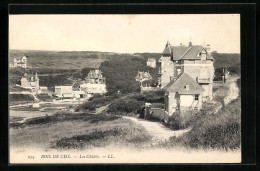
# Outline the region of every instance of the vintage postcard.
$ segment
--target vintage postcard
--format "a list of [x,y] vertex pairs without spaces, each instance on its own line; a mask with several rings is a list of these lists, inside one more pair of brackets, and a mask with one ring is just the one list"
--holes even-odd
[[241,163],[241,105],[240,80],[240,14],[183,14],[179,15],[173,14],[101,15],[50,15],[9,15],[9,160],[10,164],[80,163],[84,164],[97,163]]

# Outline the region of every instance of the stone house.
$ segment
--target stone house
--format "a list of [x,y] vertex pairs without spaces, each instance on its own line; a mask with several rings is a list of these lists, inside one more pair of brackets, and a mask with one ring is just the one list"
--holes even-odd
[[39,89],[39,78],[37,74],[37,73],[36,71],[35,75],[33,75],[25,73],[23,77],[21,79],[21,86],[22,88],[31,89],[32,92],[37,93]]
[[147,66],[154,68],[156,68],[156,59],[154,58],[148,58],[147,61]]
[[194,45],[194,47],[190,41],[189,46],[171,46],[169,42],[167,42],[161,57],[159,61],[161,65],[159,73],[160,75],[159,80],[159,84],[162,89],[169,84],[172,80],[176,80],[181,73],[185,73],[198,83],[204,90],[202,93],[202,101],[212,100],[213,95],[212,94],[213,88],[214,66],[213,67],[214,60],[212,56],[208,53],[206,48],[200,45]]
[[13,62],[13,66],[14,68],[18,67],[27,68],[27,57],[24,55],[20,57],[14,57]]

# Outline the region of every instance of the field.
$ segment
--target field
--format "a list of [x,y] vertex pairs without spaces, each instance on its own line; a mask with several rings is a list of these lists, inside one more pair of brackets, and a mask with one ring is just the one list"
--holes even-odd
[[151,137],[149,136],[144,128],[130,121],[117,116],[103,115],[93,115],[85,113],[76,114],[58,113],[53,116],[31,119],[20,125],[12,125],[10,131],[10,145],[14,148],[24,149],[28,148],[29,143],[31,148],[50,149],[90,149],[96,147],[103,147],[111,145],[116,147],[125,146],[130,146],[135,148],[139,148],[149,142]]
[[10,56],[9,63],[12,63],[14,57],[17,56],[25,55],[28,56],[28,66],[36,69],[40,68],[59,69],[63,69],[68,70],[72,69],[91,68],[99,67],[102,62],[109,59],[114,58],[121,58],[130,55],[120,54],[107,52],[103,52],[81,51],[47,51],[27,50],[11,50],[10,52]]

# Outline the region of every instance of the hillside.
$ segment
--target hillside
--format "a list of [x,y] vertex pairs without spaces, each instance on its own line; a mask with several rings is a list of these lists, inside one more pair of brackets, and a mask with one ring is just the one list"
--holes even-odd
[[77,69],[93,67],[99,67],[102,62],[110,59],[117,58],[123,58],[131,55],[129,54],[123,54],[107,52],[103,52],[83,51],[49,51],[27,50],[10,50],[9,64],[10,63],[12,63],[14,57],[23,55],[23,54],[27,56],[28,58],[28,66],[32,68],[38,69],[43,68],[56,69]]

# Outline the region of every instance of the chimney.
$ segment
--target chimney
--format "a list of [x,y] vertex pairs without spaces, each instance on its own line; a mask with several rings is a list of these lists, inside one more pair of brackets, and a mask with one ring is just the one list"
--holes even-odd
[[186,85],[185,88],[187,90],[189,90],[189,85]]
[[181,74],[181,69],[177,69],[177,73],[178,75]]

